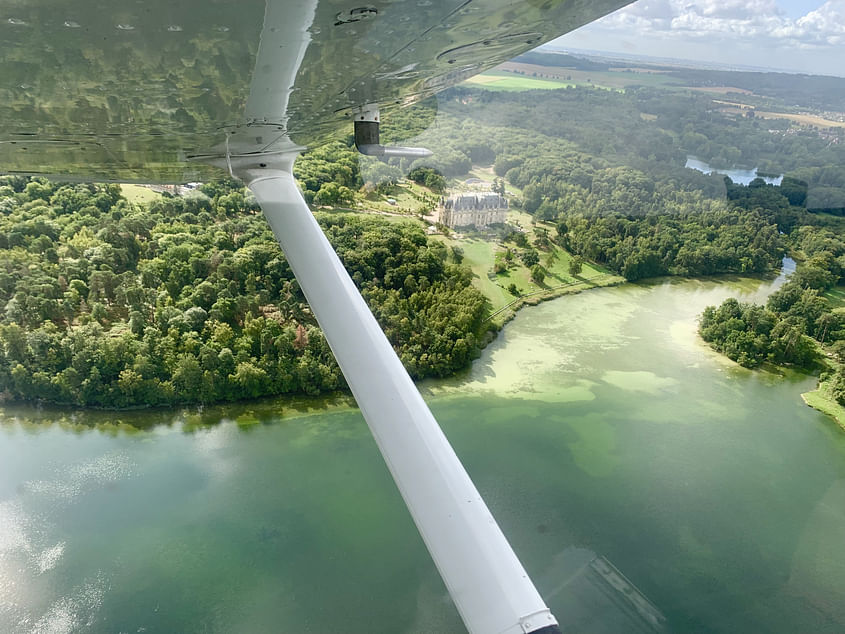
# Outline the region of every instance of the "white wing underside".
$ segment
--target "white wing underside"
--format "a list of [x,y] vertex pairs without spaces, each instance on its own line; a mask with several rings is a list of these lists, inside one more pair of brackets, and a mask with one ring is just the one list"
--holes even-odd
[[470,633],[509,634],[558,631],[554,620],[376,321],[302,199],[291,172],[298,151],[352,129],[351,116],[365,105],[387,108],[417,101],[626,4],[628,0],[485,0],[388,0],[358,7],[334,0],[283,0],[224,2],[143,3],[94,1],[74,3],[72,20],[58,0],[0,2],[8,16],[0,28],[5,71],[0,77],[0,91],[9,98],[0,104],[0,171],[153,182],[199,180],[221,168],[243,179],[255,194],[328,341],[417,526]]
[[0,50],[3,54],[0,93],[0,171],[128,182],[183,182],[206,179],[220,173],[206,163],[192,159],[225,152],[227,141],[231,153],[266,151],[289,142],[309,148],[351,132],[351,115],[363,104],[378,104],[383,110],[415,102],[627,4],[627,0],[382,0],[361,5],[339,0],[146,0],[142,3],[126,0],[0,0]]
[[[225,166],[243,179],[255,194],[328,341],[420,533],[469,631],[476,634],[556,631],[557,622],[530,579],[397,356],[296,189],[291,169],[297,152],[295,117],[289,115],[302,68],[293,61],[307,60],[318,8],[316,0],[303,0],[295,16],[271,2],[268,6],[246,111],[253,124],[230,132]],[[473,73],[483,65],[473,44],[447,49],[446,65],[460,64],[454,71],[447,71],[451,81]],[[367,104],[382,104],[378,80],[360,76],[341,96],[345,99],[359,91],[363,99],[340,114],[348,115]],[[275,135],[277,140],[262,147],[250,146],[254,131],[261,129],[263,142]],[[285,47],[291,52],[284,65],[273,64],[278,50]],[[422,63],[410,61],[400,69],[408,75]],[[522,34],[522,47],[535,37]],[[379,16],[369,17],[373,29]],[[363,59],[362,66],[372,65],[370,59]]]

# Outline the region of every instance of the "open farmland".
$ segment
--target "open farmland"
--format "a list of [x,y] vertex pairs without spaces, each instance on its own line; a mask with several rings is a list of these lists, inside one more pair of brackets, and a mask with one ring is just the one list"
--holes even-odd
[[685,89],[701,92],[725,95],[733,93],[748,95],[754,95],[752,91],[745,89],[729,86],[690,86]]
[[513,73],[493,71],[469,78],[466,83],[482,87],[489,90],[508,91],[520,91],[538,89],[552,90],[577,85],[573,82],[563,82],[551,79],[528,77]]
[[618,71],[612,70],[579,70],[570,68],[545,66],[515,62],[507,62],[497,67],[495,71],[502,71],[521,74],[531,78],[536,77],[568,82],[578,85],[589,85],[620,90],[633,85],[660,86],[679,86],[678,80],[661,73],[645,72],[641,69],[626,68]]
[[845,121],[836,121],[824,118],[816,115],[755,111],[755,116],[767,119],[786,119],[805,126],[814,126],[820,128],[829,128],[834,127],[841,128],[845,128]]

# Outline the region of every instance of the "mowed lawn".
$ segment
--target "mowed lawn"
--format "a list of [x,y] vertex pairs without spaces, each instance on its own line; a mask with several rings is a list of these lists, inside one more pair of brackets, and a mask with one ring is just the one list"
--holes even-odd
[[478,239],[467,239],[457,240],[440,235],[432,236],[450,247],[456,246],[463,250],[463,264],[469,266],[473,273],[473,283],[489,300],[493,311],[500,309],[515,299],[507,291],[490,278],[492,272],[495,256],[496,243]]
[[575,85],[574,83],[548,79],[542,79],[522,76],[518,74],[493,71],[472,77],[465,82],[488,90],[501,91],[521,91],[537,89],[545,89],[550,90],[564,88]]
[[[546,274],[542,284],[537,284],[531,277],[530,270],[515,258],[506,271],[496,276],[498,283],[505,288],[513,282],[522,296],[564,285],[573,284],[599,276],[612,275],[610,272],[587,262],[583,262],[581,274],[574,276],[569,273],[569,264],[573,256],[557,245],[553,245],[549,250],[540,250],[540,264]],[[498,261],[505,263],[504,256],[504,249],[495,256]],[[506,293],[512,300],[516,297]],[[548,258],[550,254],[554,254],[552,258]]]
[[154,200],[158,200],[162,198],[161,194],[141,185],[133,184],[120,184],[122,194],[129,202],[146,204]]
[[837,309],[845,309],[845,286],[838,285],[824,292],[824,297],[829,301],[832,308]]
[[[433,237],[450,247],[455,246],[463,250],[463,264],[469,266],[473,273],[473,283],[490,301],[491,312],[495,312],[511,303],[520,297],[554,289],[566,285],[572,285],[574,290],[594,285],[589,280],[600,277],[604,283],[620,279],[605,269],[585,262],[579,275],[573,277],[569,272],[569,263],[573,256],[557,245],[552,245],[550,249],[539,251],[540,263],[546,274],[543,284],[539,284],[531,278],[530,270],[519,260],[518,254],[520,250],[511,243],[506,245],[493,241],[489,241],[478,238],[469,238],[457,239],[438,235]],[[494,268],[496,261],[507,265],[507,270],[495,275]],[[505,253],[509,247],[515,254],[510,264],[505,261]],[[512,294],[506,289],[513,283],[516,287],[518,295]],[[550,258],[549,253],[555,254]]]
[[[381,194],[374,191],[366,195],[363,202],[365,209],[373,211],[382,211],[390,213],[403,213],[416,214],[426,206],[423,200],[426,194],[436,201],[437,197],[432,191],[411,182],[394,185],[387,189],[387,193]],[[396,201],[392,206],[386,199],[392,198]]]

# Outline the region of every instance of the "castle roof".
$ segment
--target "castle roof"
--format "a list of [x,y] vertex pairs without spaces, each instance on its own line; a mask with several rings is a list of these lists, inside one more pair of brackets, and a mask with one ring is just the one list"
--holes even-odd
[[485,192],[471,192],[469,193],[455,194],[444,201],[444,207],[455,211],[470,210],[485,210],[506,209],[508,206],[507,201],[504,197],[497,193]]

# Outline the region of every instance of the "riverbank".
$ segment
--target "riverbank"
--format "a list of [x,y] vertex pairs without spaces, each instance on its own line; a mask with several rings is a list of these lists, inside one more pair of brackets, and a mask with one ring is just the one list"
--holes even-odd
[[268,397],[224,403],[125,409],[88,408],[70,405],[48,404],[35,404],[28,402],[0,402],[0,426],[9,425],[35,430],[53,426],[72,432],[94,429],[110,434],[139,432],[160,428],[175,428],[188,433],[232,421],[242,430],[278,422],[281,418],[287,421],[334,413],[355,410],[358,406],[349,392],[332,392],[318,396],[294,395]]
[[567,295],[579,293],[588,290],[615,286],[625,283],[624,278],[610,274],[600,274],[589,278],[583,278],[574,282],[570,282],[537,291],[521,296],[490,314],[486,320],[502,326],[514,318],[521,309],[527,306],[534,306],[546,301]]
[[[161,425],[170,426],[176,423],[188,430],[216,424],[221,420],[233,421],[241,427],[263,424],[280,416],[286,419],[307,416],[319,412],[355,408],[354,400],[348,392],[330,392],[317,396],[291,395],[206,404],[178,405],[147,408],[87,408],[70,404],[33,403],[24,401],[0,401],[0,416],[36,425],[45,419],[71,430],[103,425],[117,429],[147,429]],[[498,335],[491,331],[490,336],[484,343],[481,353],[507,335],[501,328],[515,317],[526,306],[536,306],[564,295],[578,295],[584,290],[660,286],[684,288],[691,285],[705,287],[730,287],[732,291],[760,301],[781,283],[791,268],[786,266],[779,277],[767,280],[761,276],[738,276],[730,275],[699,278],[666,277],[626,285],[621,277],[603,273],[578,277],[577,281],[535,291],[518,298],[487,317],[499,326]],[[427,379],[420,382],[424,393],[438,393],[436,385],[461,382],[473,372],[471,366],[442,379]],[[555,351],[548,346],[543,346],[543,351],[537,350],[533,361],[552,353],[547,360],[552,368],[568,355],[566,347]],[[618,308],[608,307],[587,318],[594,324],[606,321]],[[690,329],[691,337],[698,338],[694,325]],[[767,288],[761,295],[755,295],[760,288]]]
[[845,432],[845,407],[839,404],[829,391],[827,382],[820,380],[817,389],[801,394],[802,399],[807,405],[828,416],[833,419],[840,428]]
[[[845,408],[837,400],[830,381],[817,380],[816,389],[802,393],[801,397],[805,404],[833,419],[840,428],[845,432]],[[817,360],[798,369],[816,377],[819,372],[841,372],[840,364],[834,360],[838,357],[833,351],[816,340],[812,340]],[[714,331],[713,321],[721,320],[722,328],[726,322],[724,316],[718,318],[718,312],[723,308],[719,306],[716,313],[702,320],[703,314],[699,316],[699,326],[696,333],[697,337],[719,355],[729,359],[724,350],[724,345],[728,337],[722,335],[719,341],[706,341],[701,331],[705,330],[712,335]],[[752,369],[764,371],[769,370],[776,372],[783,370],[796,364],[782,361],[778,363],[768,360]],[[784,266],[777,280],[783,283],[796,269],[795,259],[784,257]],[[753,318],[753,314],[744,312],[741,316],[730,321],[739,323],[746,322]],[[765,299],[757,309],[762,310],[765,305]],[[768,353],[768,359],[772,357],[772,351],[763,351]],[[769,294],[777,288],[773,284]],[[741,310],[746,311],[745,307],[740,303]],[[757,364],[750,364],[745,367],[750,367]],[[731,345],[737,345],[734,340]]]
[[[694,338],[696,314],[731,295],[757,302],[770,291],[773,281],[738,278],[626,284],[538,305],[517,315],[463,375],[421,386],[433,413],[561,625],[575,631],[589,621],[602,631],[643,630],[627,595],[609,589],[590,562],[615,570],[665,619],[666,631],[763,631],[778,634],[806,631],[841,631],[845,622],[842,535],[845,524],[842,473],[845,438],[797,398],[816,384],[812,377],[751,371],[726,365]],[[305,631],[379,634],[462,631],[459,619],[360,414],[348,398],[323,411],[324,398],[302,399],[298,412],[287,398],[217,406],[119,413],[65,412],[51,416],[49,408],[0,407],[0,514],[1,586],[1,632],[31,631],[57,622],[86,623],[95,631]],[[161,423],[140,431],[119,424],[141,421]]]

